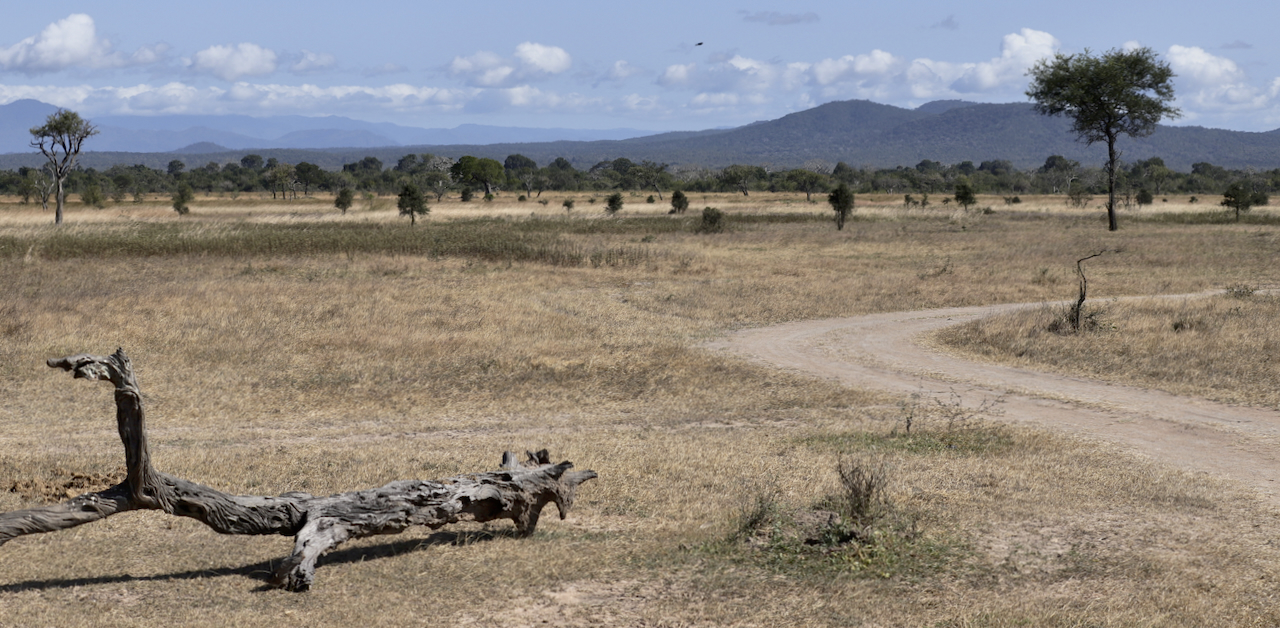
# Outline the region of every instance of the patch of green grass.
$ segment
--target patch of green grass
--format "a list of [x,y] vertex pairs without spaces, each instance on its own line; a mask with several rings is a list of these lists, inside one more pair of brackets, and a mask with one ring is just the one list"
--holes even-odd
[[980,420],[970,420],[949,425],[931,426],[904,431],[896,427],[888,433],[862,430],[806,437],[800,440],[804,445],[842,452],[877,450],[886,451],[899,451],[919,455],[946,454],[968,456],[994,455],[1014,448],[1016,444],[1013,436],[1001,424]]
[[1256,213],[1250,212],[1240,214],[1238,222],[1233,211],[1216,211],[1212,212],[1172,212],[1132,216],[1129,220],[1144,223],[1195,225],[1218,224],[1275,225],[1280,225],[1280,214],[1263,212]]
[[139,224],[117,229],[49,229],[33,235],[0,236],[0,258],[16,259],[28,254],[47,260],[144,257],[191,256],[245,257],[256,256],[292,257],[331,254],[378,254],[465,257],[497,262],[532,262],[560,266],[633,266],[647,262],[653,257],[649,249],[639,246],[586,246],[560,238],[558,234],[516,229],[504,221],[478,220],[435,224],[421,228],[368,223],[240,224],[213,227],[199,224]]

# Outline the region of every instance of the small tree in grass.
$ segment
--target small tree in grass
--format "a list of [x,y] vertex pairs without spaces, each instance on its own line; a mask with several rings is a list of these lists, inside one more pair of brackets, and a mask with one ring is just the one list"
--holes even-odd
[[1224,193],[1224,198],[1220,205],[1233,209],[1235,213],[1235,220],[1239,221],[1241,212],[1248,212],[1253,206],[1266,205],[1269,201],[1268,195],[1262,192],[1256,192],[1248,185],[1242,182],[1238,182],[1229,186]]
[[411,226],[416,226],[416,216],[424,216],[428,214],[429,210],[425,196],[421,192],[416,185],[410,183],[404,185],[398,197],[397,205],[400,216],[409,215],[411,222]]
[[670,201],[672,208],[669,213],[674,214],[682,214],[686,212],[689,206],[689,201],[686,195],[681,190],[677,190],[672,193]]
[[976,203],[976,195],[972,186],[968,181],[961,180],[955,184],[954,200],[959,204],[967,211],[969,207]]
[[334,205],[344,215],[353,204],[354,198],[354,192],[349,188],[343,188],[338,193],[335,199]]
[[613,216],[623,208],[624,202],[622,193],[616,192],[606,198],[606,212]]
[[569,213],[573,210],[575,203],[574,199],[567,198],[561,203],[567,213]]
[[194,192],[189,184],[184,183],[179,185],[172,198],[172,205],[175,211],[180,215],[184,215],[188,214],[190,210],[189,205],[194,197]]
[[842,183],[828,195],[828,200],[832,208],[836,215],[836,224],[838,230],[842,230],[845,222],[851,213],[854,206],[855,200],[854,195],[846,183]]
[[1152,193],[1148,190],[1144,188],[1139,190],[1135,197],[1136,203],[1140,206],[1151,205],[1154,200]]

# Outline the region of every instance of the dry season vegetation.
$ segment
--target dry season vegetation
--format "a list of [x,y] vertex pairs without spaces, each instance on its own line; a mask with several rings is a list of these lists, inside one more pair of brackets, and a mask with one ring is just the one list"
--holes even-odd
[[[900,200],[860,198],[851,223],[836,232],[827,208],[790,195],[690,197],[727,211],[726,232],[696,235],[697,212],[675,217],[634,198],[612,219],[581,195],[567,217],[556,195],[547,203],[440,203],[415,229],[394,216],[394,203],[355,208],[342,218],[322,200],[295,204],[198,200],[183,219],[161,204],[68,212],[67,225],[54,229],[49,214],[5,202],[0,208],[0,512],[23,508],[109,485],[123,468],[110,390],[44,368],[45,358],[124,347],[133,359],[148,408],[153,460],[159,470],[234,493],[334,492],[496,468],[501,450],[541,448],[599,473],[565,521],[544,520],[533,538],[514,539],[509,525],[479,525],[355,541],[326,556],[311,593],[260,589],[290,542],[278,537],[222,537],[192,521],[152,512],[127,513],[69,531],[19,538],[0,547],[0,625],[443,625],[850,626],[1277,625],[1280,554],[1271,503],[1215,477],[1182,472],[1110,446],[1000,423],[998,418],[779,372],[703,347],[725,330],[798,319],[947,306],[1058,300],[1074,296],[1074,260],[1101,247],[1124,250],[1090,265],[1090,295],[1105,310],[1092,337],[1102,344],[1153,329],[1106,360],[1074,339],[985,328],[982,344],[1000,336],[1039,364],[1066,364],[1068,350],[1095,357],[1099,373],[1136,355],[1166,349],[1201,381],[1179,391],[1274,404],[1246,356],[1210,336],[1243,337],[1263,359],[1275,355],[1275,298],[1258,295],[1104,307],[1106,297],[1280,285],[1280,220],[1263,210],[1239,224],[1215,221],[1183,204],[1125,217],[1121,232],[1108,233],[1097,211],[1066,210],[1057,197],[984,211],[902,210]],[[1167,377],[1134,364],[1132,377]]]

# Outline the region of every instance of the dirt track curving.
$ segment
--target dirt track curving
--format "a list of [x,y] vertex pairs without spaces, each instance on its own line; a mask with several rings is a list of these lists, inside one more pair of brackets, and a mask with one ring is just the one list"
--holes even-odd
[[947,402],[958,393],[966,406],[1001,397],[1002,420],[1024,422],[1110,440],[1179,467],[1231,477],[1252,486],[1274,504],[1280,504],[1280,411],[1229,405],[1150,390],[961,359],[925,345],[921,336],[943,327],[1018,308],[1037,307],[1042,304],[1013,304],[878,314],[845,318],[797,322],[736,332],[712,346],[746,355],[771,365],[833,379],[850,386],[914,394]]

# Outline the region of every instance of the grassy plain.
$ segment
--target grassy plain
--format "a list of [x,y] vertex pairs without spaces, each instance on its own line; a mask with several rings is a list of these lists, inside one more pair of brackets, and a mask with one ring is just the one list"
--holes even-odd
[[[581,194],[567,217],[556,194],[548,202],[436,203],[428,221],[411,230],[387,198],[339,216],[326,196],[282,205],[262,199],[201,199],[180,219],[164,203],[71,209],[60,230],[38,209],[0,202],[0,472],[0,512],[65,496],[74,473],[102,480],[123,466],[108,387],[76,381],[42,366],[47,357],[125,348],[136,365],[148,408],[153,458],[160,470],[237,493],[332,492],[494,468],[502,451],[542,448],[598,472],[565,522],[546,518],[532,539],[512,539],[503,524],[353,541],[321,561],[315,589],[305,594],[258,590],[273,561],[289,553],[289,539],[218,536],[195,522],[152,513],[128,513],[69,531],[14,540],[0,548],[0,625],[442,625],[849,626],[1276,625],[1280,557],[1273,509],[1246,490],[1209,476],[1185,473],[1110,446],[975,418],[949,430],[945,408],[912,408],[910,400],[771,370],[701,346],[726,330],[792,320],[922,308],[1071,298],[1074,260],[1101,247],[1125,250],[1089,267],[1094,298],[1280,285],[1280,220],[1262,210],[1241,223],[1204,222],[1212,208],[1172,198],[1162,210],[1122,213],[1122,231],[1108,234],[1099,211],[1064,208],[1059,198],[1026,198],[1018,207],[983,198],[995,213],[902,209],[901,197],[859,197],[855,219],[837,233],[823,205],[793,194],[692,195],[690,216],[674,217],[634,196],[616,219]],[[798,544],[744,542],[743,523],[761,513],[802,512],[841,493],[837,464],[860,457],[885,463],[892,511],[914,530],[860,550],[822,553]],[[731,221],[727,234],[695,235],[697,207],[725,208]],[[912,439],[897,436],[910,412],[918,413]],[[1176,345],[1194,353],[1202,335],[1186,334]]]

